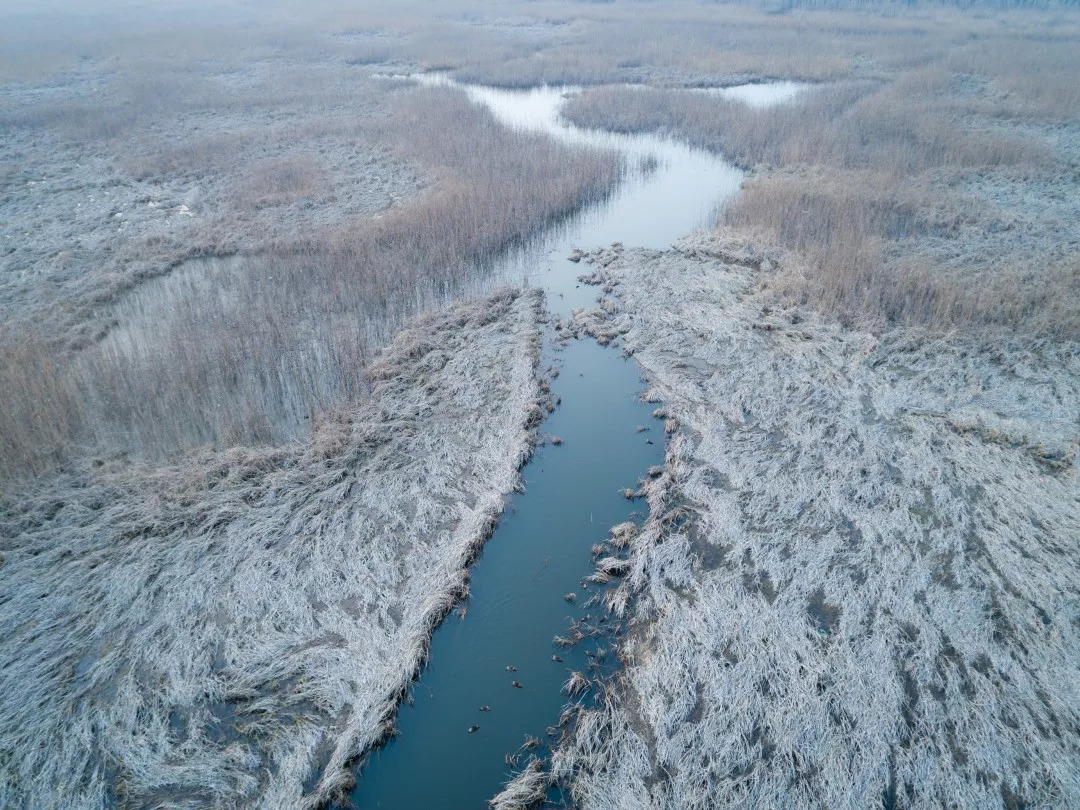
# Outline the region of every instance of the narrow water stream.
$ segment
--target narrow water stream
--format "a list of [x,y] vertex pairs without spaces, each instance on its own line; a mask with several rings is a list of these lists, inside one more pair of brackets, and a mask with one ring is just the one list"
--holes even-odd
[[[589,664],[608,652],[609,667],[614,660],[613,639],[593,639],[566,651],[553,648],[552,639],[587,614],[598,624],[603,608],[582,606],[596,589],[584,590],[580,581],[592,571],[590,547],[604,540],[610,527],[645,509],[643,503],[626,501],[620,491],[633,487],[663,456],[663,429],[639,398],[642,385],[636,363],[587,339],[557,346],[548,330],[542,368],[554,362],[562,371],[551,384],[562,405],[542,425],[543,434],[560,436],[565,444],[541,446],[523,471],[526,493],[514,496],[474,569],[466,617],[452,614],[433,635],[430,660],[414,690],[414,704],[401,706],[398,719],[399,735],[369,758],[350,797],[354,809],[483,808],[513,773],[504,758],[518,750],[528,735],[546,742],[545,730],[556,723],[567,698],[559,691],[573,669],[589,673]],[[608,201],[583,212],[528,253],[507,258],[497,275],[544,287],[550,314],[567,318],[574,308],[595,304],[596,290],[575,280],[587,267],[566,260],[572,248],[590,249],[621,241],[627,246],[661,248],[709,221],[717,204],[737,193],[743,174],[719,158],[661,137],[615,135],[572,127],[559,119],[558,108],[573,88],[541,88],[519,92],[467,86],[462,89],[507,125],[543,132],[565,142],[618,148],[632,161],[653,157],[658,163],[652,172],[633,174]],[[443,77],[420,77],[428,84],[458,86]],[[563,599],[570,592],[578,594],[575,604]]]

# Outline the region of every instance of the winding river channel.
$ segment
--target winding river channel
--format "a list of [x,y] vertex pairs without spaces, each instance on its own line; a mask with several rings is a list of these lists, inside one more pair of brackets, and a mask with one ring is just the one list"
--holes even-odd
[[[613,635],[592,639],[566,650],[553,648],[552,637],[565,634],[574,619],[599,623],[602,608],[582,606],[598,586],[583,589],[582,579],[592,572],[591,546],[604,540],[610,527],[627,519],[643,520],[644,503],[625,500],[621,490],[632,487],[663,459],[663,428],[639,398],[643,385],[637,364],[618,351],[584,339],[559,345],[549,327],[541,368],[556,364],[561,370],[550,386],[562,405],[541,425],[544,435],[561,437],[563,445],[541,445],[523,471],[525,492],[510,498],[500,523],[474,567],[466,616],[448,616],[432,638],[430,660],[413,689],[413,702],[399,709],[398,736],[372,754],[358,776],[349,804],[356,809],[483,808],[514,773],[506,761],[530,736],[541,740],[539,748],[521,755],[522,765],[531,753],[543,755],[547,728],[556,724],[567,698],[560,690],[573,670],[603,673],[614,666]],[[590,249],[621,241],[628,247],[666,248],[681,236],[712,221],[717,205],[736,194],[744,174],[715,155],[654,135],[619,135],[576,128],[559,118],[560,105],[576,88],[538,88],[521,92],[460,85],[438,75],[414,78],[426,84],[459,87],[506,125],[541,132],[562,142],[617,148],[633,167],[648,159],[656,160],[653,170],[632,172],[616,192],[603,203],[584,210],[529,251],[507,258],[496,274],[543,287],[552,319],[595,304],[597,290],[576,281],[585,268],[566,259],[574,248]],[[783,83],[716,90],[754,106],[786,102],[802,88]],[[576,592],[575,603],[563,597]]]

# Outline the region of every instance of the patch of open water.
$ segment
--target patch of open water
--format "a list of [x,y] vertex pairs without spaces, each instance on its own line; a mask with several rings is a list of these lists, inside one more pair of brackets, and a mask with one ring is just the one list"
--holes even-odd
[[802,82],[784,81],[749,84],[718,88],[704,88],[698,91],[730,100],[740,102],[751,108],[759,109],[788,103],[794,101],[801,95],[814,87],[814,85]]

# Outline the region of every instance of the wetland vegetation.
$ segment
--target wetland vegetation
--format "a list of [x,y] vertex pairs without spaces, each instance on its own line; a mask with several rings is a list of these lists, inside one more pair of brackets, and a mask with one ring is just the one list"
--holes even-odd
[[437,799],[504,809],[567,803],[585,810],[661,807],[1070,807],[1080,804],[1080,613],[1080,235],[1080,14],[1073,3],[649,2],[269,2],[264,4],[45,0],[31,8],[0,1],[0,806],[45,808],[427,806]]

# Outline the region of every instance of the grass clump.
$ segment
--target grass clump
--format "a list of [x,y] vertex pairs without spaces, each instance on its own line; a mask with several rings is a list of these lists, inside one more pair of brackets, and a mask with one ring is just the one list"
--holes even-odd
[[500,793],[487,803],[492,810],[525,810],[544,800],[551,781],[550,773],[544,771],[541,761],[534,757],[528,766],[509,782]]

